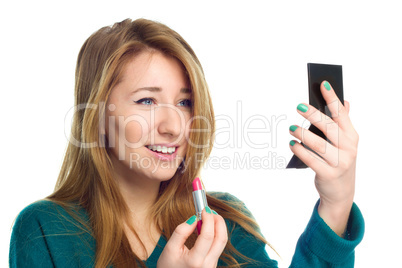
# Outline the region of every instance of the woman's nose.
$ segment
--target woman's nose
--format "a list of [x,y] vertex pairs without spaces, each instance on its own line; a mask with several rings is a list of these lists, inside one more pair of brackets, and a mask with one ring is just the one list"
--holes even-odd
[[158,131],[160,135],[167,135],[172,137],[177,138],[184,134],[186,123],[184,113],[180,109],[173,105],[169,104],[164,104],[159,106],[157,110],[155,115],[158,126],[157,124]]

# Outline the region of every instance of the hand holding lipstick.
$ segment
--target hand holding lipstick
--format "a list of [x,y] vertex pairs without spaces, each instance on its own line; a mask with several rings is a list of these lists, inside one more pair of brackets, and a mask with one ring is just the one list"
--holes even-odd
[[202,222],[202,226],[201,231],[193,247],[190,251],[185,245],[187,239],[195,230],[199,221],[197,221],[197,216],[195,215],[191,217],[185,222],[179,225],[175,230],[166,245],[158,261],[157,266],[161,268],[172,267],[176,268],[199,267],[207,268],[216,267],[220,256],[224,249],[228,240],[226,223],[222,217],[216,214],[208,206],[201,212]]

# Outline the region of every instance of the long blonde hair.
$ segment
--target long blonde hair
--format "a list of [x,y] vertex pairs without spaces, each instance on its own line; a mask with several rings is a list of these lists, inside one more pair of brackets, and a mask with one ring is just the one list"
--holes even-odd
[[[192,131],[189,138],[192,144],[201,146],[188,146],[185,160],[170,180],[161,183],[158,198],[152,209],[151,215],[162,234],[169,239],[177,226],[194,214],[191,187],[192,180],[198,175],[213,146],[215,126],[212,102],[201,65],[192,49],[180,35],[163,24],[145,19],[132,20],[128,19],[109,27],[101,28],[86,40],[79,53],[76,70],[75,95],[76,110],[74,115],[70,140],[54,192],[47,198],[67,208],[71,208],[73,204],[78,204],[87,211],[89,218],[88,229],[94,237],[96,242],[95,267],[105,267],[112,264],[116,267],[144,266],[143,262],[133,253],[123,228],[124,224],[129,224],[129,210],[112,175],[113,167],[108,153],[107,140],[100,124],[105,114],[105,104],[113,87],[118,83],[125,65],[131,59],[146,49],[154,49],[173,57],[182,63],[192,89],[192,117],[204,120],[193,120],[191,128],[198,129],[209,129],[209,132]],[[239,204],[225,202],[207,194],[208,204],[223,217],[241,226],[260,240],[267,243],[258,231],[258,226],[252,218],[241,212]],[[241,266],[234,257],[235,255],[247,261],[252,261],[239,253],[231,244],[230,239],[220,259],[233,267]],[[197,237],[193,234],[186,243],[187,247],[192,247]],[[131,230],[136,234],[135,229],[130,225]],[[75,213],[74,217],[83,222]]]

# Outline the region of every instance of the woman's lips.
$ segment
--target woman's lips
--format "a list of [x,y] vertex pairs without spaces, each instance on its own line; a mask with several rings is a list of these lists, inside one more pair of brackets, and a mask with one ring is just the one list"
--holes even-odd
[[175,150],[173,153],[170,154],[168,153],[157,152],[150,149],[146,146],[144,147],[155,157],[156,157],[161,160],[167,161],[171,161],[175,159],[177,154],[178,148],[177,146]]

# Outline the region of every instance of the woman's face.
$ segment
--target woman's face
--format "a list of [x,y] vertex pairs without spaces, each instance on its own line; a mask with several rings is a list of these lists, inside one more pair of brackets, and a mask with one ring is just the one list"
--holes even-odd
[[181,63],[176,59],[155,51],[151,52],[143,52],[132,59],[125,67],[121,81],[113,88],[108,100],[106,107],[105,129],[108,140],[110,156],[118,176],[128,179],[137,178],[152,179],[162,181],[172,178],[185,155],[190,126],[191,110],[191,93],[189,84]]

